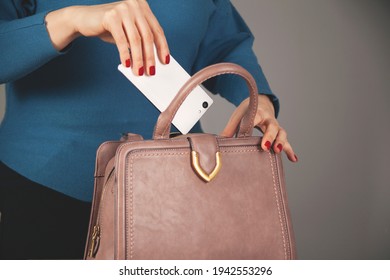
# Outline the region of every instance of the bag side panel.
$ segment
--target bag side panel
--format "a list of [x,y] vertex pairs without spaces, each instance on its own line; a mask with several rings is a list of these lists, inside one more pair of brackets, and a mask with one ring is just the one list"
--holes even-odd
[[104,183],[106,179],[105,175],[105,171],[108,163],[115,155],[116,151],[118,147],[122,142],[118,141],[113,141],[109,142],[106,142],[101,145],[100,146],[97,151],[95,168],[94,190],[91,210],[87,237],[84,255],[84,259],[89,259],[88,254],[91,244],[91,238],[93,227],[96,223],[96,219],[99,211],[100,202]]

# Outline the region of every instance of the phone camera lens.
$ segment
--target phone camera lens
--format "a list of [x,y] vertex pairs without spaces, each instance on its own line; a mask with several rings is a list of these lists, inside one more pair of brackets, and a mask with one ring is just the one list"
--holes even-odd
[[209,105],[208,102],[204,101],[206,102],[203,102],[202,106],[204,107],[202,108],[206,108],[204,109],[208,108]]

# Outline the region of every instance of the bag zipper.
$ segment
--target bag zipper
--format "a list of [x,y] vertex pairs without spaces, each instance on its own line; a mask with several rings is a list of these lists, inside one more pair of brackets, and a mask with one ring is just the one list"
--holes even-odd
[[[95,258],[97,252],[99,247],[100,241],[101,230],[100,225],[100,217],[101,211],[100,211],[99,211],[97,216],[96,223],[93,228],[92,236],[91,237],[90,248],[88,252],[88,257]],[[101,209],[103,205],[106,192],[108,188],[107,185],[113,176],[115,168],[113,168],[108,176],[108,178],[103,188],[103,192],[101,197],[101,201],[100,205],[99,210],[102,210]]]
[[93,228],[93,231],[92,236],[90,249],[88,255],[90,257],[95,257],[100,240],[100,227],[97,223]]

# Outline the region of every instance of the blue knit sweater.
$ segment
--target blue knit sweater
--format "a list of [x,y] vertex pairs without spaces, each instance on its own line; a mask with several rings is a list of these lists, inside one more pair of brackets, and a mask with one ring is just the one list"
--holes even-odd
[[[116,46],[94,38],[78,38],[63,52],[56,51],[52,45],[45,26],[45,16],[49,11],[72,5],[100,4],[113,1],[97,0],[78,0],[56,1],[34,0],[1,0],[0,5],[0,83],[6,83],[6,113],[0,128],[0,161],[31,180],[75,198],[86,201],[92,199],[94,165],[96,149],[104,141],[118,139],[123,132],[138,133],[150,139],[159,112],[116,68],[120,62]],[[277,113],[279,109],[278,100],[272,93],[252,49],[254,38],[243,20],[228,0],[148,0],[149,4],[165,32],[172,56],[191,74],[208,65],[219,62],[232,62],[242,65],[254,75],[260,92],[271,96]],[[225,75],[214,79],[206,85],[213,92],[218,93],[237,106],[248,94],[245,83],[236,77]],[[201,131],[198,123],[192,131]]]

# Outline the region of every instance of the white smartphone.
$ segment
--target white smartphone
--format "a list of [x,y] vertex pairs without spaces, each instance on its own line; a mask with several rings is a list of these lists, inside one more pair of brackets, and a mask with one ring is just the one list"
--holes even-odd
[[[172,56],[168,65],[163,64],[159,61],[155,48],[156,68],[156,74],[153,76],[138,76],[134,75],[131,68],[127,68],[120,64],[117,69],[126,76],[157,108],[161,112],[165,110],[171,102],[185,82],[191,77]],[[183,103],[177,112],[172,122],[173,125],[183,134],[187,134],[212,104],[214,102],[201,86],[197,86],[190,94]]]

